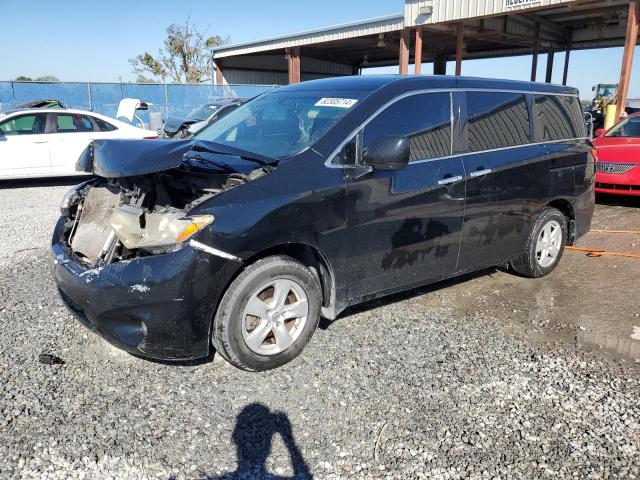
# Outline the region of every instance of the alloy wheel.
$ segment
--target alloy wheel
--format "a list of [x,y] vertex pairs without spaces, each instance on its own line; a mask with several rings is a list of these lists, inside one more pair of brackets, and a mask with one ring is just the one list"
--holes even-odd
[[286,350],[293,345],[302,332],[307,321],[309,310],[308,300],[304,290],[297,282],[286,278],[279,278],[273,280],[257,289],[250,297],[244,309],[242,317],[242,336],[248,348],[255,353],[268,356],[278,354]]
[[537,263],[543,268],[547,268],[554,264],[554,263],[558,257],[562,243],[562,228],[558,221],[552,220],[545,224],[540,233],[537,240],[535,254]]

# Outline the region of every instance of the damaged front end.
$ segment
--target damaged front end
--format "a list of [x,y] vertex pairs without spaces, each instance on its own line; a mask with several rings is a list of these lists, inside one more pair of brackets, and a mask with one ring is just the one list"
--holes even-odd
[[94,143],[80,160],[79,168],[98,175],[66,193],[61,205],[61,217],[53,234],[52,247],[54,258],[53,273],[62,299],[83,324],[120,348],[146,357],[169,360],[183,360],[203,357],[209,354],[211,321],[218,301],[228,280],[239,267],[238,259],[215,250],[209,243],[212,233],[202,237],[208,244],[196,242],[194,236],[215,226],[215,209],[206,207],[208,200],[269,174],[276,166],[265,159],[250,159],[222,148],[190,142],[160,141],[155,142],[106,141]]
[[92,268],[103,266],[115,262],[176,251],[182,248],[192,237],[215,221],[212,214],[189,214],[192,210],[219,194],[252,181],[271,172],[275,167],[264,159],[246,159],[239,155],[215,151],[212,147],[195,142],[156,142],[162,145],[148,145],[155,142],[123,141],[105,141],[93,143],[80,159],[78,168],[96,173],[100,177],[74,188],[63,199],[61,210],[65,220],[64,241],[78,261]]

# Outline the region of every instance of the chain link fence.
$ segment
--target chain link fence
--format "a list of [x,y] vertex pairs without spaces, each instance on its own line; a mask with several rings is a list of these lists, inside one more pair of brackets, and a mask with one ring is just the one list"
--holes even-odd
[[165,119],[171,116],[184,116],[197,107],[210,102],[227,98],[250,98],[277,87],[262,85],[228,85],[190,84],[147,84],[125,83],[63,82],[25,82],[3,81],[0,85],[0,112],[6,112],[16,105],[27,101],[39,99],[58,99],[67,107],[87,110],[114,117],[120,100],[124,98],[136,98],[150,104],[149,111],[142,112],[141,118],[148,124],[150,112],[160,112]]

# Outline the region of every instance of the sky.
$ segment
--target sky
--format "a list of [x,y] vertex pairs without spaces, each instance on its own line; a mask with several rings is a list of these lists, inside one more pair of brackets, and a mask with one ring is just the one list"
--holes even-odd
[[[201,30],[232,39],[232,43],[252,40],[383,15],[403,12],[404,0],[328,0],[305,2],[299,0],[243,1],[189,0],[105,0],[100,1],[76,0],[0,0],[0,30],[3,36],[3,46],[0,50],[0,80],[10,80],[20,75],[32,77],[53,75],[64,81],[128,81],[136,79],[128,60],[146,51],[154,54],[161,47],[167,25],[184,22],[188,18]],[[568,83],[580,89],[584,98],[590,98],[592,85],[599,83],[618,83],[623,49],[572,52]],[[529,80],[531,57],[463,61],[463,75],[521,80]],[[640,98],[640,49],[636,49],[630,97]],[[556,53],[553,81],[561,84],[564,53]],[[538,80],[543,80],[547,57],[542,55],[539,60]],[[424,73],[432,71],[431,66],[425,66]],[[448,73],[454,71],[450,63]],[[395,73],[398,69],[386,69]]]

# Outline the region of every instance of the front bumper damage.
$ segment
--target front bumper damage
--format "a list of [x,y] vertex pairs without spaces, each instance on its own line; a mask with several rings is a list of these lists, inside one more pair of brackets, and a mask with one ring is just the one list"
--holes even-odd
[[122,261],[95,268],[88,268],[78,261],[63,240],[64,222],[61,218],[56,227],[53,244],[53,274],[61,297],[67,306],[83,324],[114,345],[131,353],[151,358],[167,360],[184,360],[204,357],[209,354],[210,329],[215,307],[224,288],[222,280],[237,267],[237,262],[212,255],[188,245],[176,252]]
[[[162,360],[187,360],[208,356],[210,349],[210,331],[216,306],[230,279],[242,264],[241,258],[216,249],[216,237],[210,227],[214,217],[204,204],[210,199],[267,173],[268,169],[250,167],[228,154],[198,161],[204,153],[197,152],[197,159],[183,167],[179,160],[185,158],[184,149],[167,144],[156,146],[152,142],[127,144],[103,142],[92,145],[81,159],[100,177],[79,186],[68,193],[61,206],[62,216],[56,226],[52,241],[54,278],[63,301],[82,323],[116,346],[134,354]],[[158,150],[168,151],[160,162],[142,161],[144,151],[158,154]],[[124,151],[134,152],[140,150],[140,159],[127,163],[120,160]],[[209,221],[196,225],[193,221],[204,218]],[[241,165],[235,168],[230,165],[234,160]]]

